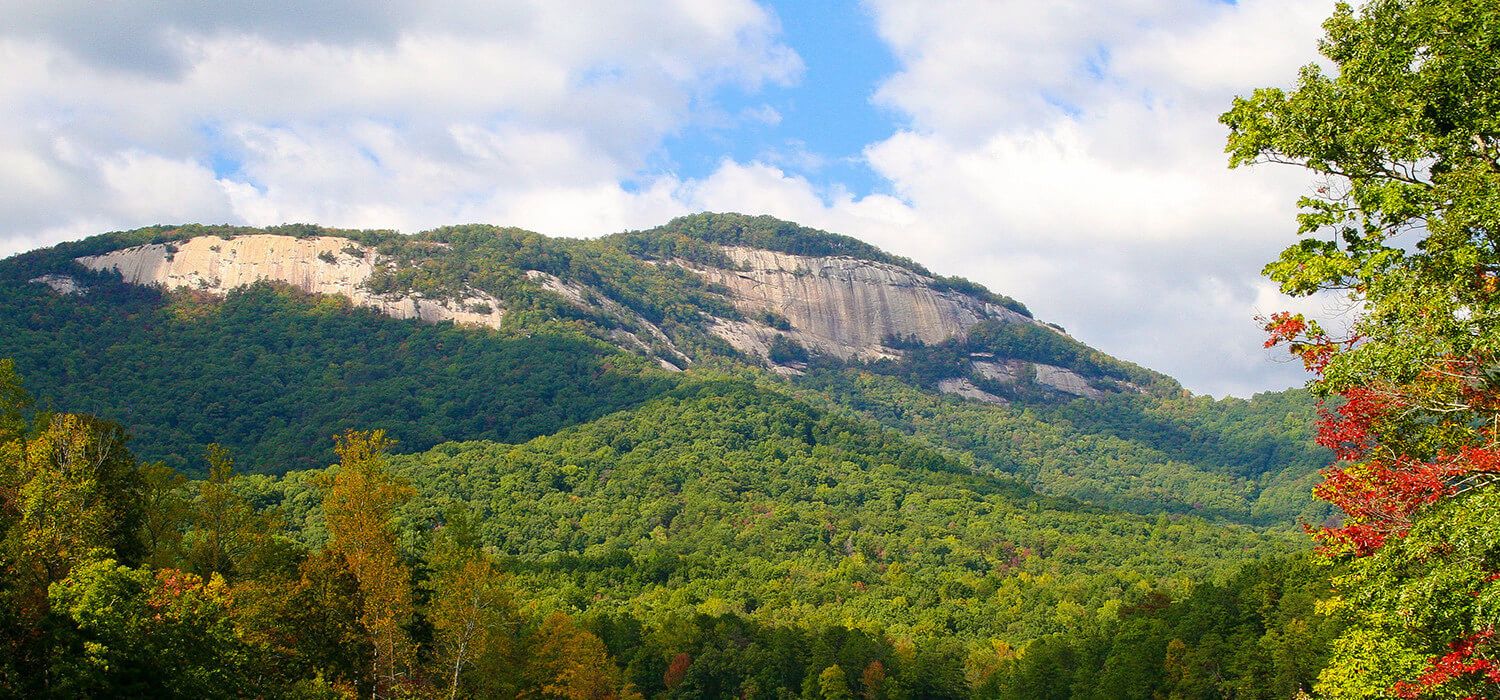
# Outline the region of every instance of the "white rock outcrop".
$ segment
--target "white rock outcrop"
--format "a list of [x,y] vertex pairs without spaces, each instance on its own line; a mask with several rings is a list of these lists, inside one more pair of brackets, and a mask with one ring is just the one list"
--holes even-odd
[[1073,371],[1065,368],[1039,363],[1034,365],[1036,372],[1036,379],[1038,383],[1047,386],[1064,393],[1093,398],[1100,397],[1104,393],[1091,386],[1085,378]]
[[264,280],[282,282],[309,293],[344,296],[359,306],[371,308],[392,317],[433,322],[444,321],[498,327],[505,313],[498,300],[483,292],[471,291],[458,299],[431,299],[416,295],[376,295],[363,286],[376,269],[387,264],[374,252],[346,238],[330,236],[304,238],[267,234],[228,237],[202,236],[178,242],[144,245],[77,259],[90,270],[117,270],[126,282],[175,289],[194,289],[224,296],[231,289]]
[[[743,247],[725,247],[724,251],[736,266],[728,269],[678,262],[711,282],[728,289],[731,300],[750,321],[718,320],[713,331],[739,350],[764,356],[772,340],[783,334],[813,350],[844,358],[873,359],[898,355],[883,342],[889,337],[914,338],[930,345],[962,334],[982,320],[995,319],[1023,323],[1036,322],[1010,309],[957,292],[937,290],[933,279],[898,266],[847,257],[810,257]],[[783,332],[760,320],[770,313],[785,319],[792,328]]]
[[938,384],[938,388],[941,392],[959,396],[963,398],[1000,405],[1009,404],[1005,399],[983,390],[978,387],[970,380],[961,378],[941,379]]
[[1087,379],[1070,369],[1042,363],[1034,363],[1018,360],[1005,360],[1001,361],[975,361],[972,365],[974,371],[979,377],[1004,384],[1012,384],[1020,380],[1022,372],[1031,371],[1035,382],[1060,392],[1083,397],[1096,398],[1103,395],[1102,391],[1091,385]]
[[44,284],[57,293],[65,295],[82,295],[87,293],[87,289],[79,284],[76,279],[68,275],[47,274],[29,280],[30,283]]

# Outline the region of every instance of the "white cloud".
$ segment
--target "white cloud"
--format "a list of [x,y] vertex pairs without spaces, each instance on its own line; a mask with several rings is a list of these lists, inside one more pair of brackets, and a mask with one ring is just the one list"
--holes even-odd
[[836,183],[813,182],[783,169],[818,173],[819,155],[793,140],[746,163],[727,160],[701,180],[655,170],[663,140],[692,124],[776,126],[782,115],[769,104],[733,112],[714,102],[715,90],[793,83],[803,68],[769,11],[749,0],[600,3],[579,1],[326,3],[311,10],[277,0],[132,4],[0,0],[0,105],[0,255],[105,230],[172,221],[307,222],[414,230],[447,223],[489,221],[571,236],[654,225],[676,214],[705,209],[769,213],[869,240],[944,273],[962,274],[1022,300],[1094,346],[1180,377],[1194,390],[1238,393],[1299,383],[1299,371],[1263,352],[1251,316],[1287,306],[1256,273],[1291,238],[1291,203],[1306,185],[1293,171],[1227,172],[1218,116],[1234,93],[1291,80],[1297,66],[1312,60],[1319,22],[1333,4],[1300,0],[1127,0],[1116,2],[985,0],[867,0],[868,8],[901,67],[874,91],[874,103],[905,118],[904,128],[864,149],[865,158],[892,193],[857,197]]
[[1241,393],[1302,382],[1301,371],[1264,351],[1253,316],[1290,305],[1290,299],[1272,303],[1258,269],[1292,240],[1294,201],[1307,182],[1293,170],[1228,171],[1222,150],[1226,131],[1216,121],[1234,94],[1294,79],[1296,67],[1313,60],[1320,22],[1333,6],[1297,0],[1245,0],[1235,5],[1195,0],[1142,0],[1120,3],[1035,3],[952,0],[943,3],[873,0],[881,31],[903,59],[903,70],[880,87],[878,99],[911,115],[911,128],[866,149],[871,166],[890,181],[927,233],[878,241],[940,269],[957,271],[1025,301],[1041,316],[1062,323],[1089,343],[1181,378],[1196,391]]
[[[609,222],[607,217],[576,214],[597,200],[609,211],[654,212],[653,187],[627,192],[620,183],[636,176],[666,136],[714,105],[706,96],[725,85],[747,90],[797,79],[801,60],[780,41],[776,17],[750,0],[613,3],[531,0],[505,3],[338,3],[310,9],[272,2],[120,4],[0,2],[9,22],[0,29],[0,101],[0,256],[81,233],[187,219],[260,223],[300,220],[339,226],[419,228],[457,221],[487,220],[522,225],[556,220]],[[570,205],[557,204],[564,192],[589,198]],[[520,210],[551,201],[555,211]]]
[[1286,308],[1323,312],[1324,301],[1283,299],[1258,273],[1291,239],[1295,199],[1307,182],[1294,170],[1227,171],[1219,116],[1235,93],[1292,80],[1296,67],[1313,60],[1320,19],[1332,8],[1296,0],[1246,0],[1237,5],[1171,0],[1110,3],[873,0],[869,4],[903,68],[880,87],[875,99],[908,114],[912,126],[866,148],[868,164],[892,184],[896,196],[849,197],[762,164],[728,164],[691,190],[695,206],[768,212],[861,237],[943,272],[962,274],[1025,301],[1043,318],[1061,323],[1088,343],[1178,377],[1195,391],[1241,394],[1305,381],[1301,368],[1264,349],[1254,316]]

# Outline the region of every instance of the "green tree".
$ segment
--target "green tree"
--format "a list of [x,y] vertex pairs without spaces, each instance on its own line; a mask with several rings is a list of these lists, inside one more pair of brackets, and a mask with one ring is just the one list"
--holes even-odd
[[220,575],[231,581],[266,567],[274,549],[274,538],[279,526],[273,514],[257,510],[246,498],[235,490],[234,461],[227,448],[214,442],[205,448],[205,459],[208,465],[208,477],[197,484],[198,494],[192,504],[192,525],[185,537],[186,557],[191,569],[200,576]]
[[32,398],[25,389],[15,368],[14,360],[0,357],[0,444],[4,444],[21,437],[26,427],[26,413],[32,406]]
[[363,432],[350,430],[337,438],[336,450],[341,460],[325,495],[323,507],[329,535],[329,550],[342,556],[359,585],[363,604],[361,622],[370,637],[373,653],[371,676],[375,683],[372,696],[388,697],[406,680],[415,652],[406,627],[413,615],[411,573],[401,559],[393,520],[396,509],[415,493],[409,485],[390,474],[385,457],[392,443],[381,430]]
[[193,508],[188,496],[188,479],[184,475],[162,463],[141,464],[140,471],[142,486],[142,524],[140,535],[146,563],[153,568],[165,568],[179,565],[184,555],[183,538],[193,516]]
[[1273,342],[1285,341],[1319,377],[1314,388],[1326,395],[1341,394],[1344,405],[1324,419],[1321,440],[1343,459],[1316,493],[1346,511],[1343,523],[1320,533],[1327,552],[1357,560],[1338,586],[1344,597],[1336,610],[1352,623],[1320,679],[1319,690],[1334,698],[1494,696],[1500,689],[1494,635],[1500,608],[1483,602],[1500,596],[1493,572],[1500,570],[1500,539],[1458,540],[1500,520],[1500,505],[1486,494],[1452,495],[1453,482],[1500,468],[1496,426],[1500,424],[1500,203],[1500,6],[1490,0],[1371,0],[1357,9],[1341,3],[1327,22],[1320,49],[1336,69],[1330,74],[1314,64],[1302,70],[1295,90],[1261,89],[1236,101],[1222,119],[1229,129],[1231,166],[1268,162],[1297,164],[1320,177],[1316,194],[1300,199],[1299,240],[1265,271],[1291,295],[1342,289],[1358,309],[1350,335],[1336,336],[1300,316],[1279,313],[1267,321]]
[[818,685],[820,689],[819,699],[824,700],[852,700],[854,696],[850,690],[846,673],[839,665],[831,665],[823,670],[818,677]]
[[48,674],[48,689],[59,697],[146,697],[187,698],[218,697],[230,692],[255,696],[259,682],[247,671],[253,651],[238,638],[227,612],[230,598],[227,585],[218,576],[206,581],[190,573],[167,569],[157,572],[126,567],[108,558],[76,568],[68,578],[53,585],[49,594],[56,613],[55,652]]

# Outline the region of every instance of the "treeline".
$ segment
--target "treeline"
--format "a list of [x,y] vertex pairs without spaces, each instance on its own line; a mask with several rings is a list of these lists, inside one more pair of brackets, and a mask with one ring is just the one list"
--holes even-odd
[[705,213],[677,217],[663,225],[651,229],[614,234],[601,240],[639,258],[659,260],[682,259],[713,266],[729,267],[733,264],[718,246],[744,246],[804,256],[819,257],[844,256],[894,265],[934,278],[933,288],[959,292],[1005,307],[1029,317],[1032,313],[1017,300],[991,291],[980,284],[958,277],[937,276],[921,265],[907,258],[891,254],[858,239],[807,227],[766,215],[753,216],[735,213]]
[[394,513],[413,491],[386,469],[382,432],[346,432],[338,442],[340,464],[321,485],[328,543],[310,548],[289,537],[274,512],[258,511],[236,493],[231,459],[221,447],[208,448],[209,479],[191,484],[165,467],[137,464],[118,425],[75,414],[39,414],[27,420],[25,397],[8,362],[0,364],[0,609],[0,695],[12,697],[505,697],[530,693],[559,698],[638,698],[598,637],[566,614],[538,612],[458,525],[432,530],[414,553],[399,542]]
[[212,444],[203,456],[207,478],[191,482],[167,467],[136,462],[118,425],[85,416],[36,412],[8,363],[0,365],[0,618],[0,694],[34,697],[344,697],[796,697],[942,698],[989,697],[1034,638],[1085,638],[1246,557],[1281,545],[1205,523],[1083,512],[969,470],[956,456],[733,380],[686,386],[640,409],[519,446],[471,443],[395,458],[383,432],[344,432],[336,444],[337,466],[278,478],[235,475],[230,451]]

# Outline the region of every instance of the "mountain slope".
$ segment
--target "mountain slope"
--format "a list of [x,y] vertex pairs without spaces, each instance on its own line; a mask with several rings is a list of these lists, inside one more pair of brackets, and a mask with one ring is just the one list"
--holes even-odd
[[352,427],[385,428],[410,452],[462,440],[522,441],[642,404],[685,381],[676,371],[705,366],[764,376],[763,369],[789,377],[808,401],[851,409],[929,443],[972,453],[979,472],[1014,475],[1042,492],[1144,513],[1181,512],[1260,524],[1321,517],[1306,497],[1307,480],[1324,458],[1305,435],[1266,430],[1312,410],[1309,402],[1197,409],[1172,379],[1108,356],[1033,318],[1022,304],[963,280],[945,278],[851,238],[762,217],[702,214],[596,240],[553,239],[520,230],[480,226],[449,227],[413,235],[294,226],[267,229],[185,226],[112,233],[0,261],[0,351],[62,409],[91,411],[125,423],[141,456],[194,472],[204,442],[230,445],[250,471],[277,473],[329,463],[328,435]]
[[[685,608],[747,616],[761,623],[784,626],[855,624],[900,638],[1022,641],[1075,628],[1168,581],[1199,580],[1252,558],[1293,550],[1300,538],[1194,519],[1130,516],[1032,494],[1009,478],[974,473],[964,454],[930,447],[859,418],[830,413],[748,380],[713,378],[692,382],[634,409],[519,445],[456,443],[393,459],[393,467],[423,494],[404,520],[417,531],[443,521],[455,507],[472,514],[479,533],[529,590],[548,591],[559,607],[584,610],[628,610],[647,618]],[[282,506],[314,543],[320,536],[320,523],[302,495],[311,476],[302,473],[289,480],[260,482],[257,499]]]

